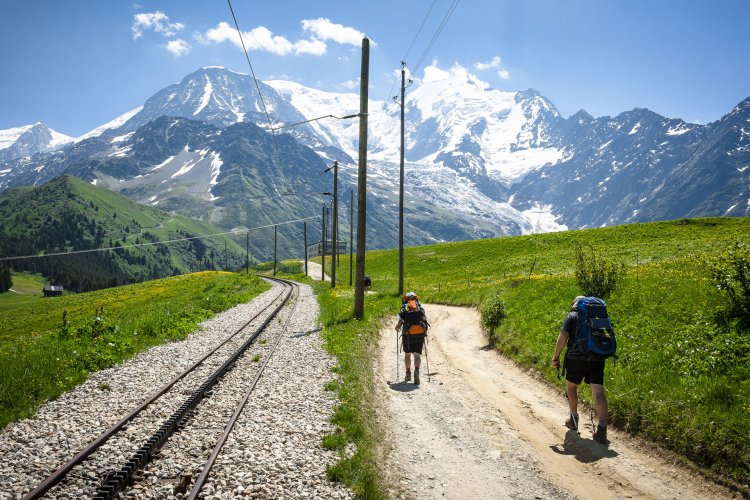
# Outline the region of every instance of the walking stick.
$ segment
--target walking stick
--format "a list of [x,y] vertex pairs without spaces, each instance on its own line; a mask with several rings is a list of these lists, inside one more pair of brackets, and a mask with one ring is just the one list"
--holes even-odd
[[399,333],[400,332],[396,331],[396,382],[400,381],[399,380],[399,350]]
[[425,345],[424,343],[425,351],[425,359],[427,367],[428,382],[431,382],[429,364],[428,352],[427,348],[428,342],[428,337],[429,336],[425,335]]

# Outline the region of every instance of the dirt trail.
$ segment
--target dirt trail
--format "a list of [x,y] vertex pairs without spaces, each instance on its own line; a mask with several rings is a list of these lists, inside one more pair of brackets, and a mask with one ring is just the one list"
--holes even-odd
[[[321,278],[322,267],[319,263],[308,261],[308,271],[307,275],[314,280],[320,280]],[[330,282],[331,279],[327,272],[324,276],[325,281]],[[304,261],[301,261],[303,266],[303,272],[304,270]],[[337,284],[339,281],[337,277]]]
[[[482,333],[478,313],[472,309],[432,305],[424,305],[432,326],[428,345],[430,382],[423,356],[421,386],[403,382],[403,354],[399,355],[399,379],[396,378],[396,335],[390,323],[381,331],[380,354],[376,376],[379,421],[385,433],[381,448],[386,476],[395,498],[584,498],[588,499],[619,498],[687,499],[732,498],[732,493],[649,451],[627,436],[609,429],[609,448],[593,441],[588,411],[582,411],[581,436],[563,426],[567,407],[561,388],[556,390],[535,379],[495,351]],[[556,339],[551,335],[550,350]]]

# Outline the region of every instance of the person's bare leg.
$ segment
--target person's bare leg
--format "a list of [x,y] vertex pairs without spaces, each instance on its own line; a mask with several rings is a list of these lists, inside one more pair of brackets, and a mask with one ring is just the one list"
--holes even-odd
[[604,392],[604,386],[600,384],[590,384],[595,409],[597,414],[598,420],[600,426],[606,427],[607,423],[608,405]]
[[578,385],[573,383],[569,381],[565,381],[567,382],[567,387],[566,387],[569,405],[570,410],[571,414],[577,417],[578,413],[577,410],[578,402],[578,398],[577,389]]

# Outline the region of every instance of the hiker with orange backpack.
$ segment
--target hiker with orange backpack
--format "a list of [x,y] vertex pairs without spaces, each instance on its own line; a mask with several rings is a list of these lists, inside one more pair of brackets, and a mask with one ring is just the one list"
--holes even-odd
[[411,367],[412,355],[414,359],[414,384],[420,385],[420,373],[421,357],[427,332],[429,326],[424,309],[422,307],[418,297],[414,292],[408,292],[402,299],[402,305],[399,314],[399,320],[395,328],[396,332],[401,332],[405,366],[406,372],[405,381],[411,381]]

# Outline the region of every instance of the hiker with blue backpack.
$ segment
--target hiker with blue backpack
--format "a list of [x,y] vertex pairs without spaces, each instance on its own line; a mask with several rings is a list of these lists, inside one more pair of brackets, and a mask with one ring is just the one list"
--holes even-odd
[[[562,366],[562,373],[566,381],[566,391],[570,412],[570,416],[565,423],[568,428],[578,432],[579,423],[578,410],[578,386],[585,381],[590,387],[598,420],[598,424],[593,436],[594,440],[603,444],[608,444],[607,433],[607,418],[608,406],[604,391],[604,371],[606,359],[615,354],[616,344],[614,332],[606,308],[606,304],[601,298],[577,296],[572,303],[571,310],[566,317],[556,343],[551,364],[559,371]],[[560,358],[564,346],[568,346],[561,365]]]
[[421,355],[424,345],[428,327],[429,327],[424,309],[423,309],[418,297],[414,292],[407,292],[402,299],[402,304],[399,313],[399,320],[395,328],[396,332],[401,334],[402,346],[404,354],[404,360],[406,372],[405,381],[411,381],[411,358],[413,355],[414,361],[414,384],[420,385],[420,375]]

